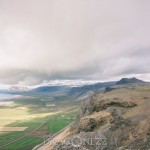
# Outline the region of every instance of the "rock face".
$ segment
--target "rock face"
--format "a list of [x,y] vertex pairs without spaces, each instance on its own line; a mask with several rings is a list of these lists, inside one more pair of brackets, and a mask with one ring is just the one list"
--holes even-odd
[[[63,138],[61,142],[58,143],[51,149],[56,150],[128,150],[126,149],[135,150],[150,150],[150,108],[150,85],[135,85],[134,88],[125,87],[123,86],[117,89],[101,94],[94,95],[90,98],[82,102],[80,110],[80,113],[72,127],[69,130],[69,134],[67,137]],[[63,140],[67,140],[69,142],[63,142]]]
[[100,125],[102,125],[108,122],[108,119],[110,115],[110,113],[104,111],[102,112],[94,113],[91,115],[84,117],[81,118],[78,124],[77,131],[76,131],[77,133],[84,132],[88,132],[93,131],[93,129]]
[[125,107],[123,108],[133,107],[137,105],[137,104],[129,100],[126,100],[121,98],[111,97],[111,98],[109,97],[97,98],[94,94],[91,98],[82,103],[81,108],[81,117],[88,115],[89,115],[95,111],[97,112],[107,109],[107,107],[112,106]]

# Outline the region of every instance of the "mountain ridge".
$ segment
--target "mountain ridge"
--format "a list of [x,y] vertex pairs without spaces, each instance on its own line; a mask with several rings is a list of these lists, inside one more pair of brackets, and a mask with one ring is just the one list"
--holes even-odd
[[[51,140],[57,141],[59,138],[59,143],[55,142],[55,145],[53,145],[49,142],[41,146],[38,150],[73,150],[71,149],[80,150],[94,150],[98,149],[117,150],[133,149],[138,150],[136,149],[143,150],[149,150],[150,146],[150,115],[149,117],[150,111],[149,107],[150,105],[150,84],[138,84],[138,87],[135,83],[134,85],[127,84],[127,86],[121,86],[118,88],[109,92],[97,94],[94,94],[90,97],[82,102],[80,108],[80,112],[76,119],[74,123],[64,131]],[[88,141],[89,139],[102,138],[103,136],[105,140],[105,143],[100,143],[100,145],[94,144],[91,145],[87,142],[83,143],[79,141],[84,138],[84,141]],[[74,141],[75,139],[79,140],[77,144],[71,143],[62,142],[65,141]]]
[[135,83],[145,83],[145,81],[138,79],[134,77],[132,78],[123,78],[115,83],[118,85],[126,84]]

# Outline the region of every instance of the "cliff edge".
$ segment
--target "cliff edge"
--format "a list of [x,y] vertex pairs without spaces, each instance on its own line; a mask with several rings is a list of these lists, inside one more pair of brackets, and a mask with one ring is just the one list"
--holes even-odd
[[150,149],[150,85],[145,85],[135,85],[123,86],[119,88],[114,88],[112,91],[100,94],[93,95],[88,99],[82,102],[80,110],[80,114],[77,116],[76,120],[68,129],[64,131],[58,136],[53,139],[55,141],[54,144],[48,143],[41,147],[39,150],[73,150],[124,150],[128,149],[137,150],[146,150]]

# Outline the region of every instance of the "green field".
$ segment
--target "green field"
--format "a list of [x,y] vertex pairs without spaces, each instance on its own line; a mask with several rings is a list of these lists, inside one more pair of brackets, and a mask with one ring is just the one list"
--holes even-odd
[[8,146],[3,148],[3,150],[30,150],[31,149],[36,145],[44,141],[43,138],[34,138],[28,137],[26,138],[22,138],[24,139],[20,140],[17,142],[13,144],[11,144]]
[[[78,112],[78,108],[77,105],[79,104],[70,103],[63,101],[62,103],[57,102],[57,105],[54,107],[45,107],[44,101],[40,101],[40,99],[36,98],[32,99],[28,99],[22,98],[24,99],[20,99],[14,100],[15,104],[7,106],[1,106],[0,109],[0,126],[3,127],[27,127],[27,129],[23,131],[1,132],[0,133],[0,149],[5,150],[29,150],[36,146],[38,144],[44,141],[44,138],[48,138],[62,129],[72,122],[74,121],[75,117]],[[10,143],[9,145],[5,146],[3,145]]]

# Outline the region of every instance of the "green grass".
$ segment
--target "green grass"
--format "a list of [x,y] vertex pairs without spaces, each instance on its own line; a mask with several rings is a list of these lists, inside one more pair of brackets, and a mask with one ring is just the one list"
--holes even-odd
[[19,141],[4,148],[2,149],[5,150],[31,150],[35,145],[39,145],[38,144],[43,142],[45,140],[41,138],[37,138],[25,137],[27,138],[23,138],[23,139]]
[[[78,112],[78,109],[76,108],[70,108],[72,109],[68,109],[62,112],[52,116],[47,122],[40,130],[46,130],[50,132],[51,133],[56,133],[67,126],[68,125],[72,122],[74,121],[74,119],[76,116]],[[62,116],[63,114],[63,118]]]
[[[44,125],[48,127],[48,131],[55,133],[56,133],[67,126],[68,125],[72,122],[73,122],[73,118],[76,116],[77,112],[77,110],[73,110],[75,111],[70,111],[66,113],[66,112],[60,114],[54,115],[52,116],[46,124],[47,125]],[[63,115],[64,115],[64,117],[60,116]]]

